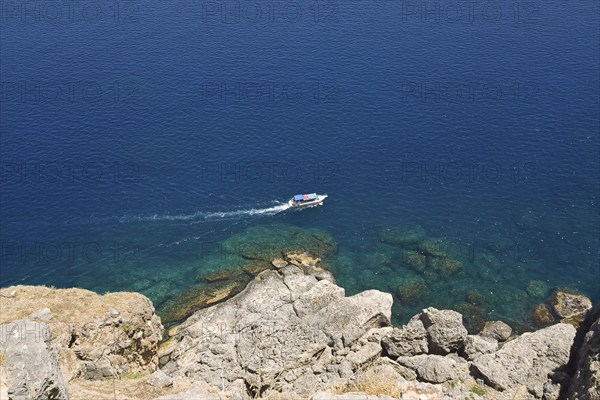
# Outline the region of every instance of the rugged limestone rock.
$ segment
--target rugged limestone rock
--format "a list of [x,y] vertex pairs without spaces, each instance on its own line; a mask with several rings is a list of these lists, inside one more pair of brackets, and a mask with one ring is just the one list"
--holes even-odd
[[268,389],[305,395],[309,394],[319,387],[349,378],[356,369],[380,356],[381,347],[371,329],[389,325],[392,301],[391,295],[372,290],[349,297],[343,297],[343,290],[328,280],[319,280],[293,264],[277,270],[264,271],[240,294],[226,302],[197,312],[182,325],[169,348],[161,358],[165,363],[163,370],[175,378],[182,377],[206,381],[210,385],[227,388],[241,381],[252,396],[261,393]]
[[592,314],[582,326],[583,342],[576,355],[573,365],[575,369],[569,387],[569,393],[568,398],[575,400],[600,400],[600,305],[597,305]]
[[380,396],[376,395],[371,395],[361,392],[353,392],[341,394],[335,394],[327,392],[319,392],[310,397],[310,400],[394,400],[394,398],[390,396],[384,395]]
[[489,337],[477,335],[468,335],[465,341],[464,349],[463,350],[468,360],[475,360],[478,356],[495,352],[498,348],[498,342],[496,339]]
[[[259,259],[255,279],[241,292],[231,299],[195,312],[182,325],[169,329],[169,339],[156,348],[162,327],[146,297],[130,293],[116,293],[103,296],[77,289],[62,290],[26,287],[9,288],[13,297],[0,296],[0,323],[29,318],[37,320],[25,322],[47,327],[48,338],[25,348],[13,343],[5,354],[5,345],[11,337],[4,325],[0,326],[0,398],[8,398],[8,383],[14,398],[66,398],[67,389],[61,377],[65,376],[71,400],[99,399],[174,400],[218,399],[245,400],[260,398],[277,400],[322,399],[445,399],[466,398],[496,400],[520,398],[554,400],[560,397],[577,400],[598,400],[600,330],[599,309],[585,326],[583,343],[569,371],[567,366],[575,333],[573,325],[561,324],[511,338],[511,328],[503,322],[488,323],[479,335],[467,335],[460,313],[427,307],[402,327],[390,327],[392,295],[372,290],[346,297],[343,288],[336,285],[331,274],[320,267],[318,259],[305,252],[291,250],[282,253],[285,266],[258,272],[269,263]],[[14,355],[27,354],[27,360],[41,361],[42,368],[34,368]],[[568,395],[564,390],[569,384],[569,373],[574,373]],[[17,370],[31,375],[14,374]]]
[[[482,375],[486,383],[500,391],[504,391],[522,385],[526,387],[528,392],[535,398],[542,398],[545,392],[544,387],[546,383],[557,385],[563,383],[559,376],[564,369],[569,359],[569,354],[575,335],[575,328],[567,324],[559,324],[531,333],[526,333],[507,343],[497,352],[480,356],[473,363],[474,368]],[[548,377],[554,377],[558,382],[548,380]],[[556,392],[552,389],[546,392]]]
[[419,316],[414,316],[408,323],[408,324],[399,328],[395,328],[390,336],[383,338],[381,342],[383,348],[388,356],[395,358],[402,356],[410,356],[427,353],[428,351],[427,332]]
[[28,320],[18,320],[7,324],[0,325],[0,347],[3,351],[3,361],[0,365],[0,376],[4,377],[0,383],[0,398],[15,400],[44,399],[68,399],[67,388],[58,364],[56,353],[51,344],[51,331],[49,326],[45,323]]
[[428,343],[430,353],[443,355],[460,350],[463,346],[468,333],[462,322],[462,315],[455,311],[449,310],[438,310],[431,307],[426,309],[420,314],[420,318],[427,332]]
[[562,319],[561,322],[575,323],[576,326],[582,320],[586,313],[592,309],[592,304],[589,298],[581,294],[574,292],[563,290],[556,290],[553,295],[550,301],[554,311]]
[[217,393],[212,393],[206,390],[200,389],[194,389],[182,392],[174,394],[170,394],[158,397],[154,400],[221,400],[224,398]]
[[158,370],[151,374],[147,381],[146,381],[150,386],[159,387],[159,388],[171,386],[173,385],[173,379],[160,370]]
[[[152,372],[158,364],[157,349],[162,333],[162,326],[149,299],[137,293],[110,293],[103,296],[83,289],[55,289],[43,287],[20,286],[8,289],[16,292],[13,298],[0,297],[0,323],[5,323],[26,318],[30,318],[47,324],[52,346],[56,349],[62,372],[67,381],[77,377],[89,379],[101,379],[126,373],[130,374]],[[40,304],[46,307],[40,309]]]
[[487,322],[484,327],[480,333],[481,336],[491,338],[501,342],[508,340],[512,333],[512,328],[504,322],[500,321]]
[[441,383],[456,378],[456,374],[454,370],[456,366],[456,361],[439,355],[419,355],[411,357],[399,357],[397,361],[398,363],[415,371],[419,379],[433,383]]

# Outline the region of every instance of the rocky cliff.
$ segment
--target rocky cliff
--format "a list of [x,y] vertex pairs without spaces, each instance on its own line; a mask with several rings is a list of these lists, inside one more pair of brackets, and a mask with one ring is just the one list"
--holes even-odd
[[335,282],[331,274],[319,267],[319,260],[302,254],[294,254],[277,260],[275,268],[263,271],[240,293],[230,299],[195,312],[180,325],[170,329],[162,341],[162,327],[149,299],[134,293],[113,293],[102,296],[85,290],[19,286],[0,290],[0,398],[23,399],[249,399],[253,398],[330,400],[419,399],[598,399],[600,373],[598,367],[598,311],[583,325],[578,345],[575,349],[576,328],[566,323],[559,323],[540,330],[515,336],[508,325],[499,321],[491,322],[477,335],[469,335],[463,324],[462,315],[454,311],[426,308],[403,326],[395,327],[390,324],[392,296],[372,289],[349,297]]

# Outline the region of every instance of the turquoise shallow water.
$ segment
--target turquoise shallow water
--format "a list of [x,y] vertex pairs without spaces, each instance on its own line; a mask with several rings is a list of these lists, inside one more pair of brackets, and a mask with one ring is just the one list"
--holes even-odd
[[[530,308],[544,300],[544,288],[569,287],[600,300],[599,161],[598,3],[587,1],[571,4],[559,1],[495,3],[496,14],[483,2],[453,20],[439,2],[439,15],[422,13],[409,2],[368,2],[261,3],[260,19],[252,20],[244,2],[192,2],[176,6],[161,2],[94,2],[99,13],[52,14],[48,2],[2,3],[0,36],[1,108],[0,285],[35,284],[84,287],[98,291],[135,290],[146,294],[159,306],[191,285],[204,271],[228,267],[240,261],[221,251],[221,242],[256,227],[318,229],[329,233],[339,246],[326,260],[349,295],[371,287],[395,293],[394,319],[403,322],[420,308],[431,305],[460,309],[474,324],[482,318],[498,318],[527,325]],[[426,239],[441,239],[441,253],[461,266],[449,276],[408,266],[406,252],[414,249],[382,242],[382,231],[419,225]],[[323,207],[294,213],[276,208],[296,192],[326,192],[330,196]]]

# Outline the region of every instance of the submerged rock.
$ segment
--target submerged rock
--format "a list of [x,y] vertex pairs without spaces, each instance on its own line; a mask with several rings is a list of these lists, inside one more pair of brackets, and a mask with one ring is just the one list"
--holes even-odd
[[334,254],[337,250],[337,244],[327,232],[321,230],[305,229],[281,225],[283,226],[264,226],[252,227],[241,233],[233,236],[227,239],[222,246],[224,253],[237,255],[247,260],[261,260],[269,263],[273,259],[281,256],[282,251],[297,251],[303,253],[307,253],[314,257],[325,258]]
[[479,331],[483,328],[485,324],[485,320],[487,316],[487,312],[485,308],[481,305],[475,305],[468,303],[460,303],[454,308],[463,315],[463,322],[468,331],[474,333]]
[[457,273],[462,269],[462,263],[454,259],[447,257],[440,257],[438,258],[432,258],[430,261],[431,267],[442,276],[447,277]]
[[417,244],[425,239],[425,230],[419,225],[415,225],[408,227],[395,227],[382,230],[379,235],[379,240],[384,243],[405,248],[407,249],[416,248]]
[[421,253],[431,257],[438,258],[448,258],[448,252],[449,244],[445,240],[441,239],[427,239],[422,241],[418,244],[418,248]]
[[539,304],[535,306],[530,315],[530,319],[536,326],[541,327],[549,325],[555,321],[553,316],[545,304]]
[[204,274],[200,276],[198,280],[201,282],[206,282],[211,283],[221,281],[228,281],[240,279],[244,279],[244,273],[241,269],[228,268],[223,269],[218,269]]
[[270,264],[266,262],[256,261],[258,262],[252,262],[248,264],[243,265],[242,267],[243,271],[250,275],[255,276],[259,274],[261,272],[268,269],[271,269],[271,264]]
[[469,290],[465,295],[465,299],[469,304],[474,305],[481,305],[485,302],[485,297],[482,293],[477,290]]
[[423,254],[416,251],[408,250],[403,253],[403,259],[406,265],[412,269],[419,272],[424,270],[427,266],[427,257]]
[[182,321],[196,311],[218,303],[232,297],[243,290],[251,278],[246,274],[238,275],[237,280],[221,280],[204,284],[197,284],[190,287],[170,299],[162,305],[159,310],[162,319],[165,324]]
[[534,298],[543,299],[548,295],[549,287],[545,282],[538,280],[531,280],[526,287],[526,291],[529,296]]
[[423,297],[427,291],[427,285],[425,281],[421,278],[416,277],[402,282],[397,288],[396,293],[401,301],[408,304],[415,304],[419,299]]

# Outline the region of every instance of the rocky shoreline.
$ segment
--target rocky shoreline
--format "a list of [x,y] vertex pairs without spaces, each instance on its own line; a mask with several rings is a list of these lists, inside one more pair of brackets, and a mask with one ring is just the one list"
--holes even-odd
[[254,399],[368,400],[381,399],[600,399],[600,306],[589,312],[592,303],[571,293],[557,293],[561,322],[533,332],[513,335],[511,327],[500,321],[489,321],[481,332],[471,336],[464,325],[462,315],[452,310],[424,309],[405,325],[395,327],[391,325],[392,295],[372,289],[347,297],[329,272],[320,267],[319,260],[306,254],[290,252],[273,262],[274,268],[262,271],[242,290],[234,296],[196,311],[181,323],[165,331],[149,299],[137,293],[110,293],[102,296],[84,289],[55,289],[43,287],[15,286],[0,290],[0,399],[23,399]]

